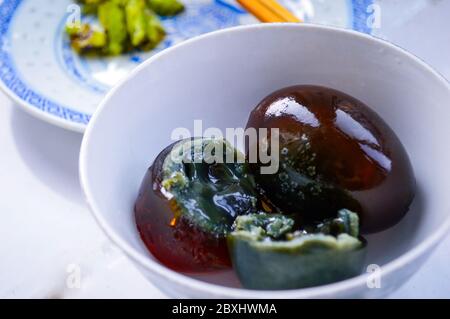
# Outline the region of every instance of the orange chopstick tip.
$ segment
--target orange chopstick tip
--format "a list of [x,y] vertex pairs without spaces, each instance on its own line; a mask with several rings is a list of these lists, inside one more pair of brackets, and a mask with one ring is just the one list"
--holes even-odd
[[247,11],[253,15],[262,22],[270,23],[271,22],[302,22],[302,20],[297,17],[277,1],[275,0],[237,0]]

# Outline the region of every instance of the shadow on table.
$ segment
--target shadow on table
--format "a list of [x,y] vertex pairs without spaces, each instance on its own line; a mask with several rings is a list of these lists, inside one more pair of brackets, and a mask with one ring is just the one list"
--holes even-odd
[[[11,112],[11,122],[12,134],[16,143],[18,151],[24,162],[30,169],[33,174],[53,191],[61,195],[68,200],[78,203],[84,202],[78,176],[78,156],[82,138],[82,134],[68,131],[41,121],[22,111],[16,108]],[[24,191],[26,193],[26,184]]]

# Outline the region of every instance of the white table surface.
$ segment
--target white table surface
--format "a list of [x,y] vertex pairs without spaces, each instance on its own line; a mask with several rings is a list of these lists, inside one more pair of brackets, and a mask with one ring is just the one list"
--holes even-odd
[[[21,110],[0,92],[0,298],[166,298],[164,294],[154,287],[139,273],[123,254],[114,247],[97,226],[84,201],[78,178],[78,154],[82,136],[47,124],[32,117]],[[425,60],[450,79],[450,0],[435,0],[413,20],[399,26],[389,20],[383,24],[379,34],[413,52]],[[393,298],[450,298],[450,237],[446,238],[433,254],[426,264],[401,288],[389,297]],[[70,275],[68,271],[71,265],[77,265],[81,272],[81,288],[68,288],[66,283]]]

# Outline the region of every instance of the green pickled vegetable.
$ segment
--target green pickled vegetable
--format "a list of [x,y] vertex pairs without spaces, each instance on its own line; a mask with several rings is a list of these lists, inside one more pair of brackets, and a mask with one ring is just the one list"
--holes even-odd
[[83,6],[82,13],[86,15],[96,15],[98,11],[98,5],[96,4],[87,4]]
[[79,25],[76,24],[66,27],[66,31],[70,37],[72,46],[77,52],[84,53],[91,52],[102,49],[106,45],[107,41],[106,34],[101,30],[94,30],[90,25],[84,24]]
[[158,17],[152,12],[148,10],[146,12],[145,10],[145,15],[147,23],[146,32],[148,42],[147,43],[145,47],[148,50],[152,49],[158,45],[164,38],[166,33]]
[[82,10],[83,13],[87,15],[92,15],[97,14],[99,4],[103,2],[105,0],[78,0],[77,2],[83,5]]
[[337,218],[327,220],[320,224],[293,232],[294,221],[286,216],[274,214],[255,214],[237,217],[235,224],[235,231],[228,236],[228,244],[234,267],[244,287],[251,289],[273,290],[302,288],[326,284],[346,279],[360,274],[363,266],[366,252],[364,239],[358,238],[359,232],[359,220],[356,214],[347,210],[341,210]]
[[184,6],[180,1],[176,0],[147,0],[149,7],[157,14],[161,16],[173,16],[178,14],[184,11]]
[[177,14],[184,10],[183,4],[175,0],[156,1],[140,0],[77,0],[83,7],[83,14],[97,15],[103,30],[97,30],[89,24],[81,24],[78,26],[71,26],[66,28],[66,32],[70,37],[73,48],[81,54],[93,52],[103,55],[116,55],[136,49],[150,50],[159,45],[166,35],[164,28],[157,14],[165,16],[172,16]]
[[97,5],[103,2],[105,2],[105,0],[78,0],[79,3],[86,5]]
[[125,49],[126,46],[125,41],[127,38],[127,31],[126,26],[125,15],[124,11],[121,7],[119,1],[121,0],[116,0],[112,1],[107,1],[99,5],[98,12],[99,20],[106,32],[108,36],[108,42],[105,50],[108,54],[115,55],[121,54]]
[[145,12],[146,8],[145,0],[129,0],[125,7],[127,27],[127,30],[133,47],[137,47],[141,45],[146,40],[147,24]]

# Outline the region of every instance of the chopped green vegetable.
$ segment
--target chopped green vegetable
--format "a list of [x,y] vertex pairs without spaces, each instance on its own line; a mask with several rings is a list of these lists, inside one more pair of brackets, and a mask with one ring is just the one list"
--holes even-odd
[[83,14],[90,15],[96,15],[97,13],[99,4],[103,2],[105,0],[77,0],[77,2],[83,5],[82,10]]
[[166,33],[159,19],[154,13],[149,10],[148,9],[145,13],[146,18],[147,22],[147,26],[146,33],[148,42],[146,46],[146,49],[150,50],[157,46],[164,38]]
[[147,24],[145,12],[146,8],[145,0],[129,0],[126,5],[125,10],[126,14],[127,30],[130,37],[131,43],[133,47],[137,47],[143,43],[146,39],[146,32]]
[[99,30],[95,30],[90,26],[86,24],[79,25],[75,24],[66,27],[66,32],[70,35],[73,48],[78,52],[82,53],[86,53],[94,50],[103,48],[107,44],[106,35],[103,31]]
[[86,5],[97,5],[105,1],[106,0],[78,0],[79,3]]
[[99,5],[98,12],[99,20],[106,32],[108,36],[108,41],[106,51],[108,54],[115,55],[121,54],[125,48],[125,41],[127,37],[126,23],[125,19],[125,15],[123,10],[118,2],[120,0],[116,0],[112,1],[107,1]]
[[90,24],[81,24],[78,26],[67,26],[66,31],[70,37],[73,48],[81,54],[92,52],[103,55],[116,55],[136,49],[150,50],[156,47],[164,38],[166,33],[157,15],[172,16],[184,10],[183,4],[176,0],[153,1],[143,0],[77,0],[83,7],[83,14],[97,15],[103,30],[95,30]]
[[[228,243],[233,264],[244,287],[251,289],[261,289],[270,290],[302,288],[335,282],[358,275],[362,269],[365,257],[365,243],[363,239],[358,238],[359,219],[356,214],[347,210],[341,210],[337,218],[311,228],[311,232],[305,229],[291,233],[295,221],[285,216],[276,214],[264,214],[240,216],[235,221],[235,231],[228,236]],[[336,235],[331,234],[336,231]]]
[[75,36],[82,32],[83,28],[85,28],[85,26],[89,27],[89,25],[84,25],[77,23],[72,23],[67,25],[66,26],[66,33],[70,36]]
[[184,11],[184,6],[180,1],[176,0],[147,0],[148,2],[149,7],[157,14],[161,16],[173,16],[178,14]]

